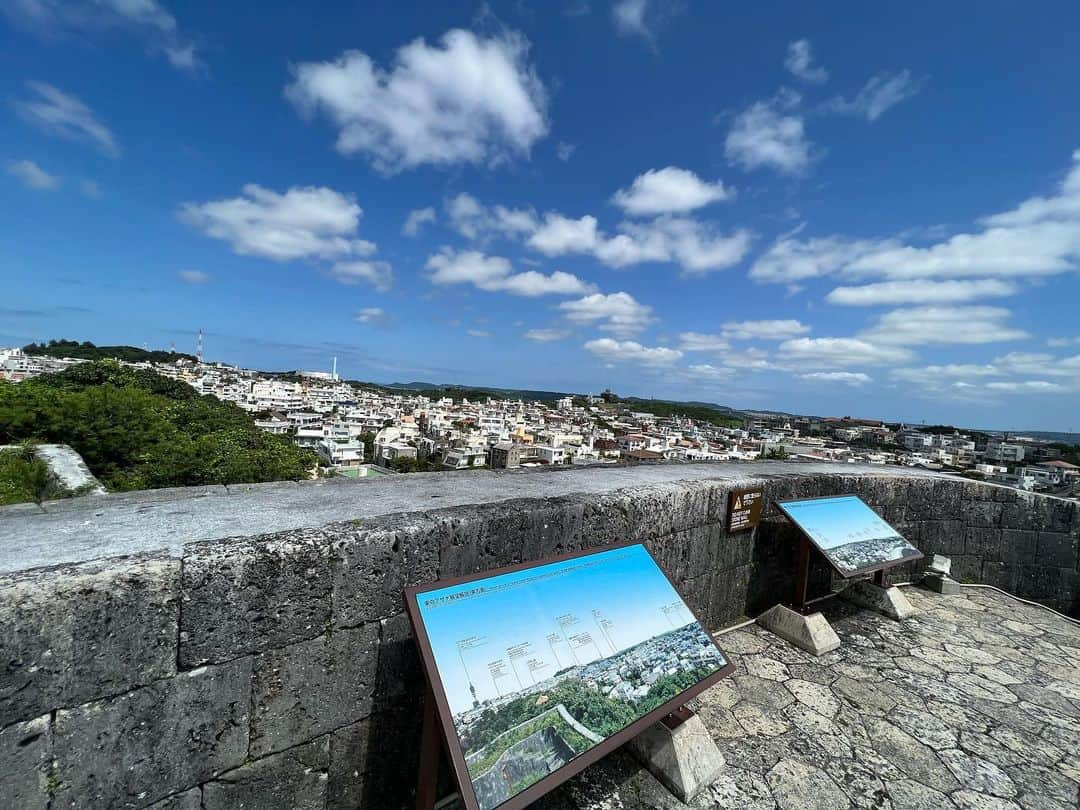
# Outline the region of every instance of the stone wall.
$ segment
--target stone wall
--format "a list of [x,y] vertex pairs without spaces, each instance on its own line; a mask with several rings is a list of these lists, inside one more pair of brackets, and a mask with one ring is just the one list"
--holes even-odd
[[[589,491],[542,498],[521,497],[443,509],[387,514],[265,534],[192,542],[172,551],[103,558],[0,575],[0,806],[24,808],[167,808],[171,810],[244,808],[392,808],[410,806],[424,683],[401,598],[404,586],[630,539],[645,542],[705,623],[713,630],[786,599],[792,591],[796,535],[771,506],[758,530],[728,535],[723,527],[729,490],[760,481],[769,500],[858,492],[924,552],[949,555],[957,579],[990,583],[1080,617],[1080,510],[1075,504],[945,477],[865,471],[864,475],[802,472],[788,464],[775,476],[729,464],[702,471],[697,465],[649,473],[652,483],[627,487],[620,472],[604,469],[578,471],[561,486]],[[489,478],[524,496],[548,483],[554,472]],[[72,525],[110,519],[108,495],[68,519]],[[308,492],[359,502],[377,490],[358,484]],[[17,536],[31,512],[0,509],[0,535]],[[820,565],[812,577],[816,592],[827,592],[832,575]],[[891,572],[894,582],[916,576],[918,563]],[[183,515],[183,493],[170,495],[170,515]]]

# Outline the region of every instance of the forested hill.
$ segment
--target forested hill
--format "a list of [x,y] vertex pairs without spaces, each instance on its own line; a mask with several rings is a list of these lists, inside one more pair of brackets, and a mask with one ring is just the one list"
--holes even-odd
[[289,438],[273,435],[256,427],[251,416],[236,405],[200,394],[186,384],[145,370],[135,370],[109,360],[78,364],[59,373],[39,376],[17,384],[0,381],[0,444],[37,442],[69,444],[81,455],[94,475],[113,491],[180,486],[245,483],[306,478],[316,463],[314,455],[295,446]]
[[51,340],[46,343],[31,343],[21,349],[25,354],[61,358],[71,358],[87,360],[116,359],[132,363],[141,362],[168,363],[180,360],[195,362],[196,356],[177,352],[158,350],[148,350],[126,345],[112,346],[98,346],[88,341],[61,340]]

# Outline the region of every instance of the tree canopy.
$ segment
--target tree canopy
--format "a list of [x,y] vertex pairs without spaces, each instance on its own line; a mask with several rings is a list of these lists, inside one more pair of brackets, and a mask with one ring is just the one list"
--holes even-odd
[[116,491],[177,486],[244,483],[305,479],[316,462],[314,455],[295,446],[289,439],[257,429],[251,416],[234,404],[201,395],[184,383],[144,370],[135,370],[107,360],[76,365],[59,373],[37,377],[18,384],[0,382],[0,444],[30,441],[68,444],[80,454],[92,472],[108,489]]

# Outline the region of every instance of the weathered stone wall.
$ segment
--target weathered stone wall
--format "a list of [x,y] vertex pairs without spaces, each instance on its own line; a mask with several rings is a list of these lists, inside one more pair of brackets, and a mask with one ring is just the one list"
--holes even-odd
[[[537,499],[524,498],[431,511],[403,512],[303,529],[190,543],[179,552],[146,553],[0,575],[0,807],[167,808],[171,810],[244,808],[394,808],[410,805],[424,683],[401,598],[404,586],[630,539],[645,542],[703,620],[714,629],[786,599],[792,591],[796,534],[771,507],[758,530],[728,535],[723,528],[728,492],[756,480],[764,484],[768,500],[859,492],[924,552],[949,555],[957,579],[988,582],[1080,617],[1080,509],[1074,504],[955,479],[912,475],[797,474],[738,478],[727,465],[714,477],[680,481],[677,466],[662,483]],[[26,510],[0,511],[0,535],[25,516]],[[363,497],[368,489],[328,489],[334,498]],[[819,565],[813,587],[825,593],[831,574]],[[915,576],[919,563],[892,572],[894,582]],[[516,478],[524,495],[541,474]]]

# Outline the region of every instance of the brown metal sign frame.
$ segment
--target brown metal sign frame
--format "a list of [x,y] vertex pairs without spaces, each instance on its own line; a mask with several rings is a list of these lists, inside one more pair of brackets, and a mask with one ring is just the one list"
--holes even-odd
[[[643,543],[631,541],[617,543],[429,583],[405,588],[406,607],[428,680],[425,727],[433,726],[430,706],[433,698],[435,714],[441,727],[442,746],[448,755],[461,798],[467,810],[480,810],[457,733],[445,689],[441,680],[431,644],[420,614],[418,595],[423,593],[559,562],[641,545],[676,593],[675,583]],[[497,806],[497,810],[521,810],[642,732],[651,725],[677,712],[684,703],[733,673],[734,665],[727,653],[722,650],[695,611],[682,600],[688,611],[701,626],[726,662],[718,671],[689,687],[647,714],[578,755],[562,766]],[[418,810],[430,810],[434,797],[438,749],[427,733],[421,743],[422,752],[416,804]]]
[[[762,487],[733,490],[729,492],[726,525],[726,531],[730,533],[751,530],[759,525],[764,502],[764,491]],[[748,495],[756,496],[754,503],[748,510],[744,507],[736,509],[735,505],[737,500]],[[732,527],[736,513],[749,511],[746,526]]]

